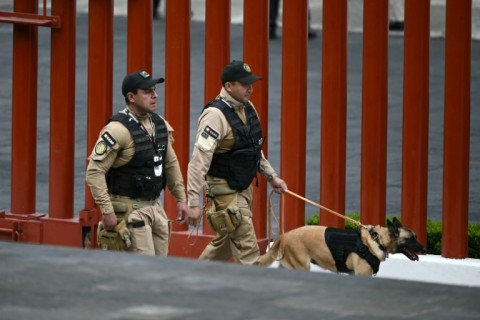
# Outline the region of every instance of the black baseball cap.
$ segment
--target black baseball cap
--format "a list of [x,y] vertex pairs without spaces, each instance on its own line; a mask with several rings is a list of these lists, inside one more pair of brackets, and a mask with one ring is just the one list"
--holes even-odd
[[226,82],[232,82],[237,81],[241,83],[247,84],[251,84],[263,78],[259,76],[252,74],[251,70],[248,64],[242,61],[237,60],[233,60],[225,67],[222,73],[221,79],[223,84]]
[[144,71],[136,71],[129,74],[123,79],[122,86],[122,93],[125,97],[128,92],[133,92],[138,89],[148,89],[155,86],[158,83],[163,83],[165,78],[152,78],[148,72]]

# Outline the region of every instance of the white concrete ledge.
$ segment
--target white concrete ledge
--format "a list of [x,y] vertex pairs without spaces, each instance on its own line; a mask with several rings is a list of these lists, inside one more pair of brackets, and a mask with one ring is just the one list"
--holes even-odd
[[[379,271],[375,277],[404,280],[452,285],[456,285],[472,287],[480,287],[480,259],[449,259],[436,255],[419,255],[419,261],[411,261],[402,254],[391,254],[385,262],[381,263]],[[330,272],[312,264],[311,271],[316,272]]]

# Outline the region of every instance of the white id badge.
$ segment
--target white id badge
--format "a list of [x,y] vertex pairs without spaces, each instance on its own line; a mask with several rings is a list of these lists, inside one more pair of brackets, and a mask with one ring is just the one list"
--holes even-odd
[[[156,165],[154,166],[154,170],[155,176],[161,176],[162,172],[162,164],[158,165]],[[161,161],[162,158],[159,156],[154,156],[154,159],[153,159],[155,163]]]

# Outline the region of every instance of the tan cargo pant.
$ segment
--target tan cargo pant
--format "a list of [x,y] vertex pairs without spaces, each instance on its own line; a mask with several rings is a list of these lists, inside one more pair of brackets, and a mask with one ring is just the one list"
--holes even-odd
[[[252,186],[239,193],[235,193],[227,195],[219,195],[212,197],[217,210],[225,209],[230,205],[237,205],[242,213],[241,223],[233,233],[222,236],[217,233],[212,241],[206,247],[198,259],[207,260],[219,260],[226,261],[233,257],[238,263],[245,264],[256,264],[260,254],[256,236],[252,221],[252,215],[251,208],[253,193]],[[223,180],[223,184],[227,184],[226,180],[211,177],[207,177],[207,184],[214,179],[216,184]]]
[[[127,223],[130,224],[137,222],[142,221],[146,224],[141,227],[129,227],[132,246],[129,251],[139,254],[149,255],[166,256],[168,252],[171,230],[171,220],[169,220],[159,199],[152,204],[144,201],[137,201],[133,199],[112,199],[112,204],[117,201],[126,202],[130,202],[133,207],[133,211],[128,214]],[[116,217],[122,217],[118,213]]]

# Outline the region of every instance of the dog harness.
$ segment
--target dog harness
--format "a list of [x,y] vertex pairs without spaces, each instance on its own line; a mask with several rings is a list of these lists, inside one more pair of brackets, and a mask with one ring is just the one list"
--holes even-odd
[[349,273],[353,272],[346,265],[347,256],[351,253],[357,253],[362,258],[366,260],[373,270],[373,275],[378,272],[380,264],[380,260],[370,252],[367,246],[362,242],[360,232],[355,230],[348,230],[333,228],[327,228],[325,232],[325,241],[336,263],[337,272],[342,273]]

